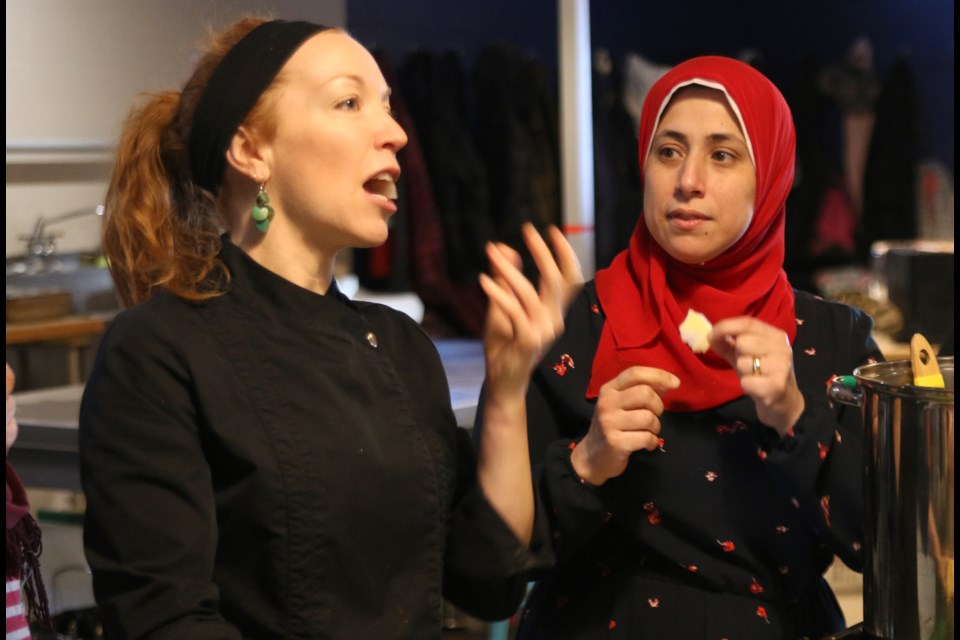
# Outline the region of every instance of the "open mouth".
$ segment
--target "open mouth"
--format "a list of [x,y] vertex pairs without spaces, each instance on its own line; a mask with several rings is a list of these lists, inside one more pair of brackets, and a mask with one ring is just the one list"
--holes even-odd
[[388,173],[384,172],[375,176],[363,184],[363,187],[366,192],[386,200],[396,200],[398,196],[394,177]]

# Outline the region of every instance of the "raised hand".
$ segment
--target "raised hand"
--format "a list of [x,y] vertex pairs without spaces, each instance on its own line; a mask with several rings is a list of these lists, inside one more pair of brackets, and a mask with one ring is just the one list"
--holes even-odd
[[760,421],[783,435],[797,422],[805,407],[805,402],[797,384],[793,364],[793,351],[786,334],[780,329],[755,318],[743,316],[723,320],[715,324],[710,336],[711,348],[728,362],[739,376],[743,392],[754,401]]
[[481,273],[480,282],[490,301],[484,335],[488,391],[495,392],[505,388],[525,390],[532,370],[543,354],[562,332],[564,315],[583,282],[582,272],[576,255],[564,236],[556,227],[551,226],[548,231],[556,257],[531,223],[523,226],[524,240],[540,273],[539,291],[523,274],[519,254],[506,245],[491,243],[486,247],[493,277]]
[[520,256],[502,243],[486,246],[493,276],[481,275],[480,282],[489,299],[484,338],[486,370],[482,433],[478,449],[478,480],[485,496],[515,534],[525,544],[531,540],[534,516],[534,498],[526,430],[526,392],[532,372],[544,352],[562,332],[565,312],[583,282],[580,267],[574,252],[558,229],[550,227],[549,234],[557,259],[532,225],[523,226],[524,239],[540,272],[539,290],[522,274]]
[[667,391],[679,387],[680,381],[675,375],[657,368],[638,366],[631,366],[600,388],[596,408],[587,434],[577,445],[570,456],[574,469],[581,478],[590,484],[599,485],[624,472],[631,453],[643,449],[652,451],[659,446],[660,418],[664,409],[661,395]]

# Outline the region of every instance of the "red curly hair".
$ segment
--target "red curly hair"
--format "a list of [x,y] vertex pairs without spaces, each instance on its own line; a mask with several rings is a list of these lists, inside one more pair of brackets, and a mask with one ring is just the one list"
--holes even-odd
[[[217,197],[194,184],[191,178],[188,151],[189,134],[198,102],[213,71],[231,48],[266,19],[258,17],[247,17],[211,37],[204,54],[182,91],[168,91],[146,95],[146,102],[134,108],[124,124],[107,193],[102,231],[102,245],[119,296],[124,306],[132,306],[148,299],[162,289],[185,299],[204,300],[221,294],[230,274],[217,257],[221,247],[220,236],[228,225]],[[264,93],[243,123],[267,139],[272,138],[276,128],[272,108],[280,81],[279,76]]]

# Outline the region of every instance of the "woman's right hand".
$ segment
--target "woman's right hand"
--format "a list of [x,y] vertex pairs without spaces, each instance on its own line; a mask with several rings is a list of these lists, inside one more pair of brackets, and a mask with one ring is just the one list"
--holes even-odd
[[623,473],[633,452],[643,449],[651,451],[659,447],[660,417],[664,409],[661,395],[679,386],[680,380],[669,372],[651,367],[631,366],[600,388],[595,411],[587,434],[576,446],[571,455],[571,462],[576,473],[587,483],[598,486]]

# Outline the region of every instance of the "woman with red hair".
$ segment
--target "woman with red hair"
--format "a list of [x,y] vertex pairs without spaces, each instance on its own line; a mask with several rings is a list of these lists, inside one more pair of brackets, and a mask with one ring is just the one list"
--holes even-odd
[[87,506],[83,539],[106,636],[113,638],[391,638],[441,638],[443,597],[478,617],[494,619],[512,615],[525,593],[527,564],[542,560],[522,409],[526,386],[538,356],[561,330],[564,309],[582,280],[575,255],[558,230],[551,230],[551,248],[530,226],[524,236],[541,274],[539,289],[525,279],[512,249],[489,244],[490,273],[480,279],[489,300],[484,336],[488,386],[486,436],[475,452],[467,433],[457,426],[441,359],[428,335],[409,316],[383,305],[352,300],[339,291],[333,273],[340,251],[385,243],[397,205],[398,155],[408,136],[391,114],[390,88],[372,54],[344,31],[307,22],[245,18],[216,35],[183,88],[152,95],[132,113],[123,129],[106,200],[103,247],[125,309],[111,323],[84,391],[79,423],[81,474]]

